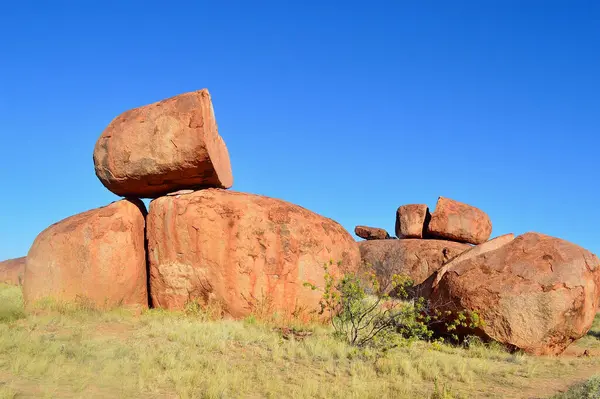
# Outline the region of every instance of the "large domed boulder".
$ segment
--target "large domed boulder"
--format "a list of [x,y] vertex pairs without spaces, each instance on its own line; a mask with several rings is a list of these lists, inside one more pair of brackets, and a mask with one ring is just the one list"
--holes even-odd
[[93,155],[96,174],[103,184],[111,191],[119,196],[144,197],[152,198],[181,189],[196,187],[209,187],[230,188],[233,183],[229,154],[225,144],[218,132],[209,90],[203,90],[182,94],[162,101],[130,110],[116,117],[105,130],[97,141]]
[[435,211],[431,214],[431,218],[427,226],[427,236],[430,237],[468,243],[477,245],[486,242],[490,237],[492,230],[492,224],[487,214],[478,208],[450,199],[443,197],[439,197],[437,203]]
[[585,335],[590,328],[597,312],[600,294],[600,261],[595,255],[576,245],[560,239],[536,233],[528,233],[518,237],[495,250],[468,257],[448,268],[433,287],[430,299],[433,307],[444,312],[474,311],[483,319],[484,325],[467,329],[461,334],[473,334],[500,342],[513,349],[517,348],[536,355],[559,354],[573,341]]
[[[325,285],[323,264],[335,262],[329,271],[336,276],[342,271],[356,272],[360,261],[358,245],[346,230],[334,221],[287,202],[262,196],[208,188],[189,194],[162,197],[151,201],[148,218],[148,245],[150,269],[150,288],[153,306],[161,308],[181,309],[189,302],[218,303],[228,315],[238,318],[257,312],[306,315],[318,309],[323,292],[307,288],[303,283],[311,283],[322,289]],[[341,262],[341,270],[337,267],[336,262]]]
[[0,262],[0,283],[3,283],[11,285],[22,285],[24,274],[26,257],[22,257],[18,258],[10,259]]
[[100,308],[109,308],[119,306],[147,307],[148,303],[144,229],[145,225],[145,208],[141,201],[120,200],[107,206],[72,216],[50,226],[37,236],[27,256],[23,289],[26,305],[30,306],[40,299],[50,298],[63,302],[82,301]]
[[390,287],[394,275],[402,275],[410,277],[415,285],[420,284],[441,267],[446,262],[472,247],[466,244],[442,240],[402,239],[400,240],[376,240],[359,242],[359,245],[363,267],[365,271],[373,270],[382,288]]

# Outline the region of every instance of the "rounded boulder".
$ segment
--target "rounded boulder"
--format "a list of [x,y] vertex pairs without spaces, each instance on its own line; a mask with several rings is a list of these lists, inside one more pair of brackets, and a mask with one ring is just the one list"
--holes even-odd
[[564,240],[536,233],[525,233],[495,250],[464,259],[448,268],[434,285],[430,299],[433,307],[442,311],[459,312],[463,311],[476,312],[483,321],[483,325],[465,330],[461,334],[472,334],[499,342],[512,349],[520,349],[536,355],[560,354],[569,344],[585,335],[590,329],[597,311],[600,293],[600,261],[595,255],[580,247]]
[[217,303],[225,314],[238,318],[254,313],[294,315],[309,315],[319,309],[322,291],[309,289],[304,283],[309,283],[323,289],[325,283],[323,266],[333,261],[330,271],[334,276],[343,271],[356,272],[360,261],[358,245],[346,230],[336,222],[288,202],[263,196],[216,189],[208,189],[181,195],[157,198],[151,202],[148,217],[148,243],[152,304],[158,308],[181,309],[189,302],[197,301],[203,304]]
[[104,207],[95,209],[72,216],[50,226],[37,236],[27,255],[23,291],[26,305],[30,306],[39,300],[49,298],[62,302],[84,302],[98,308],[109,308],[119,306],[148,306],[147,283],[144,230],[145,226],[145,208],[141,201],[120,200]]

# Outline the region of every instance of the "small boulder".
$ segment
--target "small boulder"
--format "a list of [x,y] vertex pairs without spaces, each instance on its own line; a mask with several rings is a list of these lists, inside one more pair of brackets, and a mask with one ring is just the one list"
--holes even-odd
[[385,229],[371,227],[365,226],[356,226],[354,231],[357,236],[366,240],[390,239],[390,236]]
[[25,267],[26,257],[16,258],[7,260],[0,262],[0,283],[19,286],[22,285],[23,281]]
[[469,205],[443,197],[439,197],[435,210],[431,215],[431,219],[428,224],[427,231],[428,236],[434,238],[438,238],[461,242],[469,243],[477,245],[486,242],[489,238],[492,231],[492,225],[488,215],[479,209]]
[[[344,228],[334,221],[282,200],[256,195],[216,189],[207,189],[180,196],[166,196],[153,200],[150,205],[147,230],[150,271],[150,288],[152,303],[155,307],[170,309],[183,309],[187,302],[215,303],[222,308],[225,314],[239,319],[253,313],[305,316],[314,315],[319,309],[322,291],[309,289],[303,283],[312,283],[322,290],[325,285],[323,266],[333,260],[330,272],[337,277],[342,271],[355,272],[360,262],[358,244]],[[341,261],[341,269],[336,265]]]
[[381,287],[385,288],[391,286],[393,275],[405,275],[411,278],[415,285],[420,284],[449,260],[469,249],[471,245],[443,240],[403,239],[401,240],[376,240],[359,242],[362,264],[365,271],[372,269],[376,276]]
[[600,260],[592,253],[576,245],[560,239],[536,233],[525,233],[495,250],[467,257],[448,268],[433,287],[430,299],[433,307],[443,312],[473,311],[479,314],[485,324],[476,328],[465,328],[460,334],[472,334],[499,342],[511,349],[520,349],[535,355],[559,355],[569,344],[585,335],[589,330],[596,314],[600,298]]
[[93,155],[96,174],[105,187],[117,195],[127,197],[141,197],[152,198],[182,189],[211,187],[228,188],[232,186],[233,180],[228,150],[218,132],[209,90],[204,89],[199,91],[182,94],[162,101],[130,110],[120,115],[111,122],[97,141]]
[[427,205],[423,204],[410,204],[401,206],[397,209],[396,216],[395,232],[397,237],[400,239],[411,238],[423,238],[426,227],[430,216]]
[[26,305],[30,306],[40,299],[51,298],[62,302],[83,301],[99,308],[109,308],[119,306],[148,306],[144,228],[145,224],[145,205],[140,201],[121,200],[104,207],[95,209],[72,216],[50,226],[38,235],[28,253],[26,262],[23,292]]

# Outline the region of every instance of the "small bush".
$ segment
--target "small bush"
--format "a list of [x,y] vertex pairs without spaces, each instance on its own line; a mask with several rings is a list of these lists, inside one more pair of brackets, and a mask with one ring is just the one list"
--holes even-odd
[[[381,287],[374,273],[369,272],[362,276],[347,274],[337,281],[328,269],[334,262],[324,265],[324,275],[325,285],[321,302],[321,314],[326,313],[335,331],[335,335],[352,345],[360,347],[371,346],[385,350],[416,339],[429,340],[433,337],[432,325],[442,322],[445,331],[455,340],[460,339],[454,332],[460,327],[476,327],[482,323],[476,312],[442,312],[431,307],[429,302],[423,298],[408,300],[408,293],[413,286],[413,282],[408,276],[398,275],[392,276],[390,286]],[[304,284],[314,290],[321,289],[312,284]],[[390,297],[389,292],[394,292],[395,298]]]
[[597,375],[585,382],[574,386],[570,388],[567,392],[559,394],[554,396],[553,399],[600,399],[600,375]]

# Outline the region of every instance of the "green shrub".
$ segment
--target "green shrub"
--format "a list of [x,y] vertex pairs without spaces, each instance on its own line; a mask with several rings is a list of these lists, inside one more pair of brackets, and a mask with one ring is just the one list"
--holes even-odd
[[554,396],[553,399],[600,399],[600,375],[597,375],[585,382],[574,386],[570,388],[567,392],[559,394]]
[[[321,302],[321,314],[326,313],[337,337],[352,345],[360,347],[371,346],[386,349],[417,339],[431,340],[434,334],[431,326],[437,323],[443,323],[445,329],[455,341],[460,338],[453,332],[459,327],[476,327],[482,323],[476,312],[441,312],[431,307],[429,302],[422,297],[408,300],[408,293],[413,286],[413,282],[408,276],[394,275],[391,280],[391,286],[381,287],[374,273],[368,271],[363,277],[352,274],[346,274],[338,280],[329,272],[333,262],[324,265],[324,275],[325,285]],[[321,289],[312,284],[304,284],[314,290]],[[395,298],[390,297],[389,292],[394,292]]]

